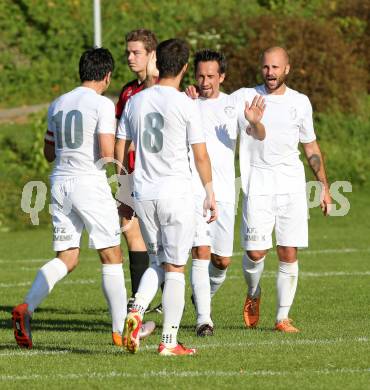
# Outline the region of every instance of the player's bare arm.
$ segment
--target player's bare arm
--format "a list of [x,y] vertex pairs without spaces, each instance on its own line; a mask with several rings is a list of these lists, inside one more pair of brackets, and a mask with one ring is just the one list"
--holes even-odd
[[247,129],[247,133],[253,137],[259,140],[263,140],[266,134],[264,125],[261,122],[266,105],[263,97],[256,94],[250,106],[248,102],[245,103],[245,107],[244,114],[246,119],[249,123],[249,127]]
[[127,139],[116,138],[116,140],[114,150],[114,156],[115,160],[120,162],[116,164],[116,173],[119,174],[125,174],[127,170],[128,162],[128,152],[131,148],[129,147],[133,145],[134,144],[130,141],[126,140]]
[[53,162],[54,161],[56,156],[55,155],[55,148],[54,144],[52,144],[45,142],[44,145],[44,151],[43,149],[45,159],[49,162]]
[[329,185],[327,179],[324,163],[320,148],[316,140],[309,143],[303,143],[303,148],[308,162],[317,180],[321,182],[322,186],[321,203],[321,208],[325,216],[329,215],[330,211],[330,207],[332,202],[329,190]]
[[98,136],[99,142],[100,156],[103,160],[104,158],[105,163],[112,162],[113,158],[114,158],[115,138],[114,134],[99,134]]
[[211,223],[217,219],[217,207],[213,190],[212,181],[212,172],[211,165],[208,153],[206,147],[206,143],[200,143],[196,144],[192,144],[192,149],[193,151],[195,164],[201,180],[206,192],[206,198],[204,202],[204,212],[206,217],[206,211],[209,210],[211,211],[211,218],[206,222]]

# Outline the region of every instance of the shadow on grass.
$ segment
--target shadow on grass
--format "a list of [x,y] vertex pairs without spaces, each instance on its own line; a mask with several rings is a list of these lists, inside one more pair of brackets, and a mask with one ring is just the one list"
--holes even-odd
[[[65,331],[84,332],[111,332],[111,323],[106,321],[93,319],[89,320],[64,319],[41,319],[39,320],[32,320],[32,331],[45,330],[67,332]],[[0,328],[5,329],[12,329],[12,325],[11,316],[9,318],[0,320]]]
[[61,346],[59,347],[54,345],[50,346],[46,345],[37,345],[31,349],[21,348],[17,346],[15,342],[12,344],[4,344],[0,346],[0,351],[11,351],[9,352],[19,351],[23,352],[26,356],[29,351],[31,355],[38,352],[45,353],[52,352],[56,353],[60,352],[61,354],[66,353],[89,355],[100,353],[98,352],[100,351],[77,348],[75,348],[68,346],[65,347]]
[[[71,314],[74,314],[79,315],[77,314],[98,315],[104,315],[107,313],[107,309],[103,308],[85,308],[81,310],[74,310],[63,308],[55,308],[47,307],[45,308],[37,308],[37,313],[65,314],[67,315]],[[10,314],[14,307],[15,306],[5,305],[0,305],[0,311],[7,312]]]

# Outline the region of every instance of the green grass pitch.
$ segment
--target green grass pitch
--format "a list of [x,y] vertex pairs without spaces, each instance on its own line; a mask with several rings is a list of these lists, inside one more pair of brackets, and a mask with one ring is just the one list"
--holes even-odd
[[[370,389],[370,211],[368,205],[369,191],[361,193],[355,190],[350,196],[351,212],[345,217],[322,218],[318,209],[311,210],[310,227],[310,249],[300,253],[300,277],[296,299],[290,314],[301,333],[289,335],[273,332],[276,294],[275,287],[277,261],[273,251],[267,258],[262,284],[261,324],[257,330],[244,329],[241,313],[246,289],[241,270],[241,250],[239,242],[239,218],[236,228],[233,264],[229,270],[227,280],[213,300],[214,337],[203,339],[196,338],[194,334],[195,315],[190,300],[190,283],[187,282],[186,305],[179,337],[186,345],[199,348],[197,356],[167,358],[158,356],[155,352],[160,339],[162,317],[155,313],[145,317],[157,322],[158,328],[155,334],[145,341],[136,356],[111,345],[110,319],[100,286],[100,265],[96,254],[86,248],[85,236],[80,266],[56,287],[34,316],[33,325],[34,348],[29,351],[19,349],[14,342],[11,328],[10,313],[13,306],[21,302],[39,267],[54,255],[51,249],[51,230],[38,229],[0,234],[0,389],[54,389],[86,388],[107,389],[121,388],[232,389],[250,388],[257,389]],[[130,277],[125,264],[126,281]]]

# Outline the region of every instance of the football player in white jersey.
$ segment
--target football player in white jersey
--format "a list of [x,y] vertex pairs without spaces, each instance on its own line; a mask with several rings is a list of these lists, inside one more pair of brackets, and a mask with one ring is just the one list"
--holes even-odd
[[20,347],[32,348],[32,339],[30,321],[34,311],[52,290],[55,284],[61,280],[78,265],[81,235],[84,228],[89,232],[89,246],[98,250],[102,266],[102,286],[112,317],[112,338],[116,345],[122,344],[122,334],[126,312],[126,292],[122,264],[122,256],[120,246],[120,227],[116,205],[106,178],[104,164],[113,158],[115,137],[115,109],[112,101],[101,95],[109,86],[114,65],[113,57],[106,48],[85,50],[79,61],[80,86],[56,99],[50,106],[48,112],[48,129],[45,136],[44,155],[49,162],[55,161],[53,170],[50,177],[52,200],[53,244],[56,256],[39,270],[33,283],[23,303],[15,307],[12,312],[13,325],[15,338]]
[[212,173],[204,137],[199,109],[196,103],[178,90],[181,81],[187,69],[189,53],[189,48],[186,42],[178,39],[170,39],[159,44],[157,48],[157,67],[159,71],[159,83],[143,91],[129,100],[119,125],[117,137],[134,141],[136,152],[134,179],[134,191],[135,205],[151,260],[151,266],[142,277],[133,307],[126,319],[124,338],[124,342],[128,350],[134,354],[139,348],[139,340],[137,335],[145,310],[155,295],[161,283],[165,282],[162,300],[164,317],[162,339],[158,349],[159,355],[191,355],[195,353],[195,349],[187,348],[177,341],[177,335],[184,307],[185,282],[184,271],[194,235],[195,211],[191,182],[191,175],[188,158],[189,143],[193,150],[196,167],[206,191],[203,207],[205,212],[211,209],[210,223],[216,219],[216,206],[212,186]]
[[196,308],[197,316],[196,334],[201,337],[213,335],[213,323],[211,317],[211,299],[225,280],[227,268],[230,263],[233,250],[235,205],[235,176],[234,159],[235,147],[239,129],[245,132],[248,123],[251,135],[261,141],[265,135],[264,127],[260,122],[264,109],[264,99],[256,95],[250,106],[237,96],[226,94],[220,91],[220,85],[224,81],[226,69],[226,60],[223,54],[206,49],[195,53],[194,62],[195,77],[200,97],[196,101],[200,109],[206,140],[207,149],[211,160],[213,182],[218,210],[218,220],[209,225],[203,215],[202,204],[204,196],[204,190],[199,177],[193,165],[193,188],[195,196],[197,223],[196,233],[193,241],[191,279],[193,294],[192,298]]
[[257,327],[259,319],[259,308],[261,296],[260,280],[263,270],[265,257],[272,244],[272,231],[275,230],[279,267],[277,279],[277,309],[275,327],[277,331],[292,333],[298,332],[288,315],[296,292],[298,277],[297,250],[308,246],[307,206],[304,168],[299,156],[298,144],[301,143],[309,164],[322,187],[321,207],[325,216],[329,214],[331,199],[323,160],[313,127],[312,108],[308,97],[286,86],[286,79],[290,68],[288,55],[285,49],[278,47],[271,47],[263,53],[261,67],[264,84],[253,88],[243,88],[235,93],[240,94],[247,100],[257,93],[265,97],[266,108],[262,121],[266,130],[266,137],[263,142],[257,143],[250,138],[242,137],[240,145],[240,163],[244,196],[243,205],[243,244],[245,252],[243,259],[243,269],[248,288],[244,309],[244,323],[249,328]]

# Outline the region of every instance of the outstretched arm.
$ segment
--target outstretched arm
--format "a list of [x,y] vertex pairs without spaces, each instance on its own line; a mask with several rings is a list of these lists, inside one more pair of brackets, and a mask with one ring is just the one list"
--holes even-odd
[[322,187],[322,191],[320,200],[321,202],[321,208],[325,216],[329,215],[330,211],[330,207],[332,202],[329,190],[329,186],[326,175],[325,167],[321,151],[318,144],[316,140],[309,143],[302,143],[303,147],[308,163],[312,170],[317,180],[321,183]]

